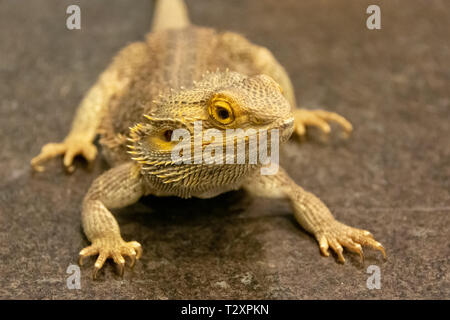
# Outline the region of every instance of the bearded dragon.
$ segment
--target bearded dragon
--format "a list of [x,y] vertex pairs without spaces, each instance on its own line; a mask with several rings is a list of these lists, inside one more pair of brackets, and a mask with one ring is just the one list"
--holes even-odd
[[231,32],[221,32],[191,24],[183,0],[158,0],[156,4],[152,29],[144,41],[132,43],[120,51],[83,99],[78,109],[69,134],[61,143],[47,143],[38,155],[30,161],[36,171],[44,171],[41,163],[62,154],[64,166],[70,171],[74,171],[73,158],[80,154],[90,162],[96,158],[98,148],[92,143],[97,134],[101,135],[100,143],[105,157],[112,168],[95,179],[84,198],[82,206],[82,226],[91,245],[81,250],[79,256],[81,265],[86,257],[96,255],[93,278],[110,257],[119,267],[120,274],[124,273],[125,257],[130,257],[132,267],[142,254],[142,246],[137,241],[125,241],[121,236],[119,225],[110,210],[130,205],[147,195],[209,198],[231,190],[244,189],[254,196],[288,200],[300,225],[317,239],[321,253],[329,257],[329,247],[337,254],[338,261],[345,262],[343,248],[356,253],[363,259],[362,245],[374,248],[385,254],[383,246],[375,240],[370,232],[348,226],[336,220],[322,201],[296,184],[282,168],[272,175],[262,175],[259,169],[264,164],[251,164],[247,161],[240,164],[179,163],[172,160],[171,152],[177,143],[170,138],[175,130],[182,128],[193,134],[192,128],[195,121],[202,121],[204,130],[213,128],[222,132],[235,128],[250,129],[280,130],[280,142],[286,141],[293,133],[303,137],[308,126],[316,126],[326,133],[330,132],[329,121],[337,122],[346,132],[352,131],[352,125],[338,114],[321,110],[296,109],[296,103],[292,84],[285,70],[267,48],[253,44],[241,35]]

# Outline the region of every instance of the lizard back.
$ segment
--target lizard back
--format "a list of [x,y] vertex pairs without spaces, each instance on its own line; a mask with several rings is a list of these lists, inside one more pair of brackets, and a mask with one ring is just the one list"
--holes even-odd
[[219,33],[210,28],[190,26],[181,29],[172,29],[154,32],[148,34],[145,42],[132,43],[121,51],[115,58],[113,63],[117,65],[118,79],[123,83],[121,87],[111,99],[105,111],[99,132],[101,136],[100,142],[103,147],[106,158],[112,164],[130,159],[126,153],[126,138],[130,127],[142,121],[142,115],[151,113],[154,100],[167,93],[172,89],[176,90],[182,87],[190,88],[194,81],[199,81],[206,72],[227,69],[249,75],[257,73],[253,66],[252,62],[241,58],[237,59],[227,48],[229,42],[222,39],[229,38],[231,32]]

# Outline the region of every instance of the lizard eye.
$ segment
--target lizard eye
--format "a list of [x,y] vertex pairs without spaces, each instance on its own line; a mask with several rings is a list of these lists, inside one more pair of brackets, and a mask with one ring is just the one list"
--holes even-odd
[[218,122],[222,124],[229,124],[234,121],[234,114],[232,108],[228,102],[222,99],[216,98],[211,101],[211,102],[208,110],[211,117]]
[[165,140],[168,142],[172,141],[171,140],[173,131],[171,130],[167,130],[165,131],[164,131],[163,135]]

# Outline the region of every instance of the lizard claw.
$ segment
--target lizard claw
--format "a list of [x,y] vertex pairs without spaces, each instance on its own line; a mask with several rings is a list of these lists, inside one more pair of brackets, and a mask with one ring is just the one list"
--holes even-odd
[[294,129],[298,136],[303,137],[306,132],[306,126],[316,126],[325,133],[328,134],[331,130],[330,126],[328,122],[332,121],[337,123],[344,129],[346,133],[350,133],[353,129],[351,123],[343,117],[336,113],[322,110],[316,110],[296,109],[294,112],[295,123],[294,125],[295,129]]
[[74,172],[73,159],[78,155],[82,155],[88,162],[92,162],[96,157],[97,153],[97,149],[95,145],[91,142],[83,138],[77,137],[68,136],[63,142],[59,143],[49,143],[43,146],[39,155],[38,155],[31,160],[31,165],[34,170],[40,172],[44,171],[44,167],[40,164],[43,162],[60,155],[64,155],[63,163],[69,173]]
[[82,265],[84,258],[98,254],[98,256],[94,266],[93,278],[96,279],[99,271],[103,266],[105,262],[108,258],[112,258],[118,267],[118,272],[121,277],[124,274],[125,260],[123,256],[127,256],[131,258],[130,267],[134,266],[136,260],[140,258],[142,253],[142,247],[138,242],[134,241],[126,242],[121,239],[108,239],[94,240],[93,244],[81,250],[79,254],[79,264]]
[[328,249],[330,248],[337,254],[338,262],[345,263],[345,259],[343,255],[344,248],[359,255],[362,263],[364,260],[364,254],[362,248],[363,245],[368,246],[380,251],[386,260],[386,253],[384,247],[374,239],[372,234],[367,231],[351,227],[336,221],[315,235],[319,244],[320,250],[323,255],[328,257],[329,255]]

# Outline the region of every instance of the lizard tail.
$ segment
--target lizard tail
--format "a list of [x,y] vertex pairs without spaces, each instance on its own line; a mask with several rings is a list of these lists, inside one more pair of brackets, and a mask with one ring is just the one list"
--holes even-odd
[[154,11],[153,21],[151,31],[158,31],[170,29],[180,29],[189,26],[190,22],[186,6],[183,0],[156,0]]

